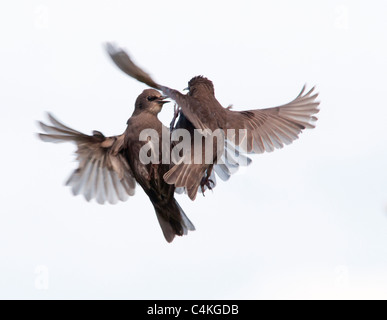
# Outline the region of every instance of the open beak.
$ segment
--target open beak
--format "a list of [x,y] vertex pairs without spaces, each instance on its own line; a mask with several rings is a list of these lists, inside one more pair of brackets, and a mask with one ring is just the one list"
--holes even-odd
[[165,99],[169,98],[166,96],[161,96],[157,98],[157,102],[162,105],[166,103],[168,103],[171,101],[166,101]]

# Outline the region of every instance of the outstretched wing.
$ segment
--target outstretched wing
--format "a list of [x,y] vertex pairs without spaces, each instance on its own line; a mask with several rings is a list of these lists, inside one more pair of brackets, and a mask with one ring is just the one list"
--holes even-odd
[[[162,91],[167,96],[176,101],[176,102],[183,110],[185,115],[197,129],[205,130],[210,128],[206,122],[213,120],[210,116],[207,110],[203,110],[198,104],[199,102],[185,95],[174,89],[158,84],[152,79],[148,73],[147,73],[134,63],[127,52],[121,48],[111,43],[106,43],[106,50],[113,61],[123,72],[137,80],[149,86]],[[197,114],[198,111],[204,114]],[[192,111],[196,109],[196,113]]]
[[111,43],[106,43],[105,47],[109,55],[115,64],[125,73],[141,82],[145,83],[147,85],[156,89],[160,89],[160,86],[155,82],[153,80],[148,73],[147,73],[139,67],[132,61],[127,52],[122,49]]
[[126,201],[128,197],[134,195],[136,183],[129,165],[122,153],[124,142],[124,135],[110,137],[106,137],[98,131],[94,131],[92,136],[87,135],[63,125],[50,114],[48,114],[50,125],[39,122],[42,129],[45,133],[38,133],[41,140],[48,142],[59,143],[69,141],[76,143],[77,147],[76,153],[79,164],[78,168],[72,173],[65,185],[72,186],[72,191],[74,195],[83,194],[87,202],[94,198],[98,203],[103,204],[107,201],[112,204],[122,201]]
[[298,139],[299,134],[306,128],[314,128],[314,123],[317,119],[314,115],[320,112],[318,108],[319,104],[316,100],[318,93],[313,94],[314,87],[305,94],[305,85],[299,95],[292,101],[284,105],[272,108],[243,111],[237,111],[227,110],[227,116],[225,128],[230,129],[235,129],[235,132],[228,130],[227,138],[244,151],[255,153],[271,152],[275,149],[281,148],[285,145],[291,144],[294,140]]

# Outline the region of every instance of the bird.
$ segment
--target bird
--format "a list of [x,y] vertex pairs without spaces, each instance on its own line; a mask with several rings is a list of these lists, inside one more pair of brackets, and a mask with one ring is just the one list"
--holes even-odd
[[[150,75],[134,63],[126,51],[112,43],[106,43],[106,49],[112,60],[123,72],[137,80],[161,91],[165,95],[174,100],[181,110],[179,119],[175,128],[185,127],[189,130],[197,130],[213,132],[220,128],[224,133],[224,145],[235,150],[238,156],[243,152],[247,154],[256,153],[271,152],[291,143],[298,138],[300,133],[305,129],[310,129],[315,127],[320,102],[316,100],[318,96],[313,86],[308,92],[305,85],[295,99],[286,104],[274,107],[241,111],[234,111],[229,107],[225,108],[216,100],[213,82],[204,76],[195,76],[188,83],[188,94],[183,94],[177,90],[161,85],[154,81]],[[213,164],[209,163],[197,164],[177,163],[163,176],[166,182],[187,190],[189,196],[193,201],[196,196],[196,189],[205,186],[210,186]],[[222,170],[217,172],[229,174],[234,163],[230,165],[226,163]],[[212,161],[216,163],[218,155],[214,154]]]
[[[95,198],[99,204],[109,203],[115,204],[119,201],[125,201],[135,193],[136,182],[140,185],[149,198],[154,208],[164,236],[167,242],[172,242],[176,235],[181,236],[196,229],[174,197],[175,186],[164,181],[163,176],[170,168],[168,164],[163,164],[161,158],[166,150],[166,146],[159,142],[164,134],[169,137],[169,129],[162,124],[158,117],[163,105],[169,101],[155,89],[146,89],[137,97],[133,113],[127,122],[126,131],[120,135],[107,137],[98,131],[93,131],[91,135],[86,135],[67,126],[58,121],[52,114],[48,113],[49,125],[42,122],[38,122],[44,133],[38,133],[39,138],[44,141],[57,143],[66,142],[74,142],[77,147],[76,151],[78,166],[70,176],[65,185],[71,186],[74,195],[82,194],[88,202]],[[141,149],[150,145],[150,148],[158,148],[159,152],[154,153],[157,157],[147,164],[141,157]],[[156,141],[146,139],[140,140],[140,133],[151,130],[156,133]]]

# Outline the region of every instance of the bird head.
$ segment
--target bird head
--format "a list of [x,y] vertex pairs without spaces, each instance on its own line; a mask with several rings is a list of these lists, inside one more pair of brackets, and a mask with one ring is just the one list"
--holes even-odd
[[191,79],[188,83],[188,86],[189,87],[185,88],[189,90],[188,95],[193,96],[195,96],[199,94],[206,94],[210,93],[210,94],[214,95],[214,87],[212,81],[202,76],[196,76]]
[[170,102],[165,100],[167,98],[166,96],[162,96],[159,91],[152,89],[146,89],[140,94],[136,100],[135,105],[135,109],[134,114],[137,114],[143,112],[148,112],[152,114],[157,115],[161,110],[164,104]]

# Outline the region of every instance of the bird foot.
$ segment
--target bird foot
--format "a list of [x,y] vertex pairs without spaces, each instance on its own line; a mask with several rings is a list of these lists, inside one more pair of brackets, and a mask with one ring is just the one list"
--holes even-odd
[[170,131],[172,132],[173,129],[175,125],[176,120],[178,117],[180,112],[180,108],[176,103],[174,106],[174,116],[170,124]]
[[214,185],[214,181],[210,179],[207,177],[203,177],[201,181],[200,185],[202,192],[203,196],[205,196],[205,187],[206,185],[209,190],[212,190]]

